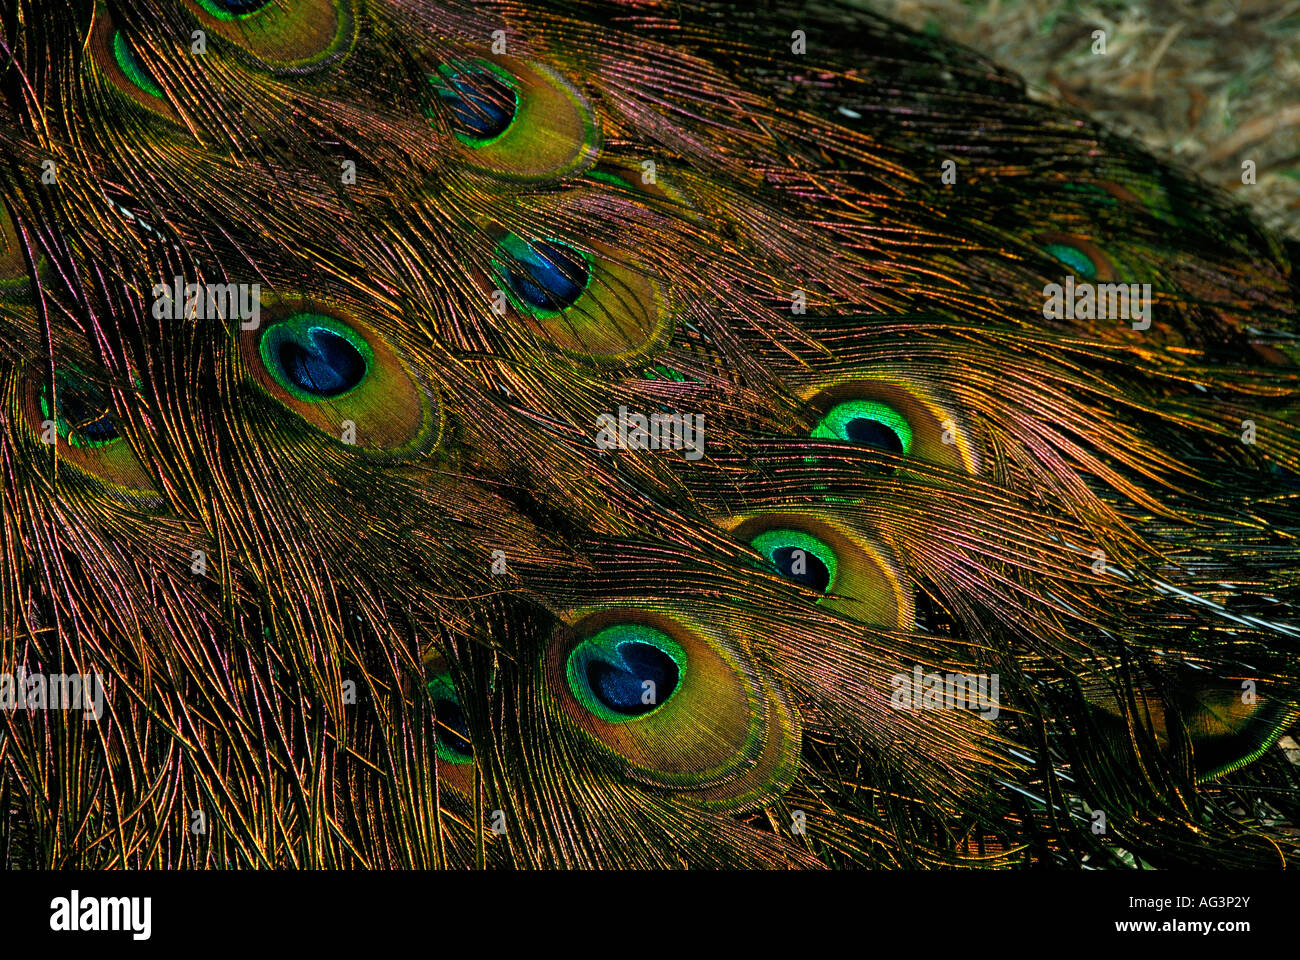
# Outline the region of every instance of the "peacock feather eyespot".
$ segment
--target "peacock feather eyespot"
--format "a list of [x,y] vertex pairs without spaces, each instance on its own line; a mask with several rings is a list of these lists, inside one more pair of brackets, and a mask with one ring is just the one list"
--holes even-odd
[[543,64],[496,56],[489,58],[453,60],[439,65],[435,74],[429,78],[437,102],[424,111],[432,117],[435,109],[446,117],[467,164],[483,172],[517,180],[552,179],[581,173],[597,161],[601,136],[589,103],[567,79]]
[[113,35],[113,50],[116,63],[123,73],[133,84],[147,95],[161,99],[164,95],[155,78],[140,61],[131,45],[121,30],[116,30]]
[[685,795],[701,805],[726,809],[752,806],[785,790],[796,769],[799,746],[799,719],[781,690],[769,684],[743,647],[726,633],[666,611],[659,601],[644,607],[615,607],[578,614],[571,630],[557,629],[548,648],[542,678],[544,694],[599,752],[623,769],[630,779]]
[[317,429],[363,453],[388,458],[411,459],[435,449],[441,433],[442,413],[435,391],[420,376],[400,348],[388,341],[352,311],[338,305],[303,300],[282,302],[262,311],[270,320],[259,329],[235,330],[240,355],[252,381],[261,391]]
[[701,222],[697,213],[691,209],[692,204],[682,191],[656,172],[650,177],[645,166],[637,166],[634,159],[603,157],[595,167],[587,171],[586,176],[592,181],[601,184],[603,188],[612,188],[616,191],[632,195],[641,200],[651,200],[670,205],[696,222]]
[[593,240],[582,248],[555,238],[526,238],[514,233],[502,233],[488,269],[483,275],[484,294],[494,298],[496,289],[503,292],[518,322],[559,348],[585,360],[628,361],[645,355],[671,328],[667,299],[660,285],[613,249]]
[[198,0],[199,5],[210,14],[219,19],[232,20],[252,15],[275,1],[273,0]]
[[1070,270],[1080,280],[1109,282],[1117,277],[1113,263],[1098,245],[1085,238],[1068,234],[1051,233],[1040,235],[1035,238],[1045,252]]
[[622,723],[653,713],[669,701],[677,690],[687,669],[686,654],[682,647],[666,633],[648,626],[632,623],[608,627],[575,647],[569,656],[567,667],[568,684],[575,697],[596,716],[611,723]]
[[467,721],[450,674],[442,671],[427,682],[427,689],[434,706],[436,729],[436,751],[440,760],[452,764],[467,764],[473,761],[474,752]]
[[320,69],[348,55],[357,39],[357,0],[184,0],[204,29],[232,43],[258,67],[276,73],[299,73]]
[[864,623],[906,628],[914,621],[914,605],[901,572],[888,553],[831,511],[823,513],[805,511],[785,510],[732,517],[721,523],[737,541],[748,544],[779,575],[823,595],[817,605]]
[[106,387],[80,369],[59,366],[54,373],[54,395],[51,401],[47,374],[37,365],[29,365],[22,376],[17,396],[28,426],[40,449],[54,448],[61,463],[74,468],[75,475],[93,480],[99,488],[106,488],[136,499],[143,498],[153,502],[157,494],[152,482],[132,447],[121,433]]
[[813,438],[839,440],[870,447],[894,454],[907,455],[912,449],[914,433],[906,418],[888,404],[872,399],[858,399],[839,403],[826,412],[810,433]]
[[[1111,683],[1093,682],[1084,686],[1084,692],[1091,706],[1098,709],[1103,731],[1120,742],[1130,738],[1125,717],[1131,711],[1126,700],[1135,695],[1141,723],[1161,751],[1175,751],[1179,727],[1193,747],[1191,758],[1198,783],[1206,783],[1256,760],[1300,719],[1300,712],[1287,698],[1260,694],[1248,703],[1241,696],[1241,679],[1216,683],[1183,670],[1174,674],[1180,679],[1173,687],[1157,690],[1143,683],[1127,692]],[[1263,677],[1249,678],[1250,684],[1268,683]]]
[[116,443],[122,439],[114,422],[108,397],[103,389],[76,371],[61,369],[54,374],[58,401],[56,412],[43,385],[39,401],[43,421],[54,419],[58,437],[73,447],[90,449]]
[[172,123],[180,123],[180,118],[166,98],[164,89],[127,33],[117,27],[105,4],[96,3],[88,46],[91,55],[89,60],[102,82],[143,110]]
[[259,348],[263,362],[282,387],[304,402],[313,402],[345,396],[361,384],[374,361],[374,354],[368,343],[346,325],[328,316],[314,313],[298,313],[265,330]]
[[835,552],[827,543],[805,531],[783,528],[758,533],[750,542],[750,546],[771,563],[774,568],[785,577],[820,593],[829,593],[835,586],[838,561]]
[[[809,410],[809,420],[815,419],[809,433],[813,439],[836,441],[907,458],[897,469],[915,471],[911,464],[922,463],[972,474],[977,471],[977,454],[963,424],[965,417],[901,371],[881,369],[811,385],[799,391]],[[896,465],[882,462],[877,469],[892,471]]]
[[444,107],[450,112],[455,133],[462,143],[472,147],[485,147],[497,141],[514,123],[519,111],[519,93],[514,78],[492,62],[480,60],[472,63],[443,64],[436,75],[430,78]]
[[1078,248],[1066,244],[1055,243],[1044,246],[1045,251],[1083,278],[1091,280],[1097,276],[1097,268],[1091,259]]
[[516,306],[538,318],[553,317],[575,304],[587,289],[592,277],[592,256],[557,240],[541,240],[527,241],[512,232],[501,243],[493,267],[505,284]]

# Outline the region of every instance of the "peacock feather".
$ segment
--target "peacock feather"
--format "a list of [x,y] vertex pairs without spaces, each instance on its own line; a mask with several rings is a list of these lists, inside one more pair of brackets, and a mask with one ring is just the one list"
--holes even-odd
[[[1300,719],[1300,328],[1300,253],[1211,190],[1081,116],[1029,100],[1020,80],[965,50],[830,3],[768,2],[751,11],[702,0],[10,0],[0,8],[0,723],[0,828],[6,865],[58,867],[581,867],[1153,865],[1277,866],[1300,857],[1295,837],[1270,825],[1300,822],[1300,775],[1272,745]],[[34,709],[31,676],[103,678],[102,710]]]

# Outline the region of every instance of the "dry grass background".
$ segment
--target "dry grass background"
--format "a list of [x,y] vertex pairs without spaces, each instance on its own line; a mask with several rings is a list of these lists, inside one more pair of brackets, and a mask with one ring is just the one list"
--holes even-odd
[[[1186,167],[1250,205],[1274,229],[1300,238],[1300,0],[943,0],[851,0],[859,5],[923,31],[942,34],[1023,75],[1036,98],[1078,106],[1113,129],[1138,138],[1157,156]],[[1242,161],[1256,161],[1256,184],[1241,183]],[[1093,54],[1093,30],[1106,31],[1106,55]]]

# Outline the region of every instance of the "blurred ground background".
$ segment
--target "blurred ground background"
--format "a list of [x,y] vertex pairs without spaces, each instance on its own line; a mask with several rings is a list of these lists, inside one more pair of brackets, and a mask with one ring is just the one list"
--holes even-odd
[[[942,34],[1023,75],[1037,99],[1076,105],[1113,129],[1141,139],[1155,155],[1189,168],[1254,208],[1262,220],[1276,230],[1300,238],[1300,0],[878,0],[851,1],[921,31]],[[1241,184],[1242,162],[1255,160],[1257,184]],[[1106,31],[1106,56],[1092,54],[1094,29]]]

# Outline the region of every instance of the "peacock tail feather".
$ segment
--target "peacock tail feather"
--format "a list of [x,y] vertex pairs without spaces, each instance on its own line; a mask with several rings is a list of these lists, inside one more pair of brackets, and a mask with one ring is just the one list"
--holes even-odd
[[[1030,101],[1020,80],[965,50],[829,3],[767,2],[751,12],[704,0],[175,0],[13,0],[0,10],[0,700],[0,828],[6,865],[56,867],[692,867],[1282,865],[1300,856],[1295,837],[1270,825],[1300,822],[1300,773],[1272,745],[1300,719],[1300,345],[1300,253],[1199,183],[1077,115]],[[29,674],[104,677],[102,711],[16,708],[11,699]],[[1132,317],[1077,300],[1053,312],[1048,291],[1133,289]]]

